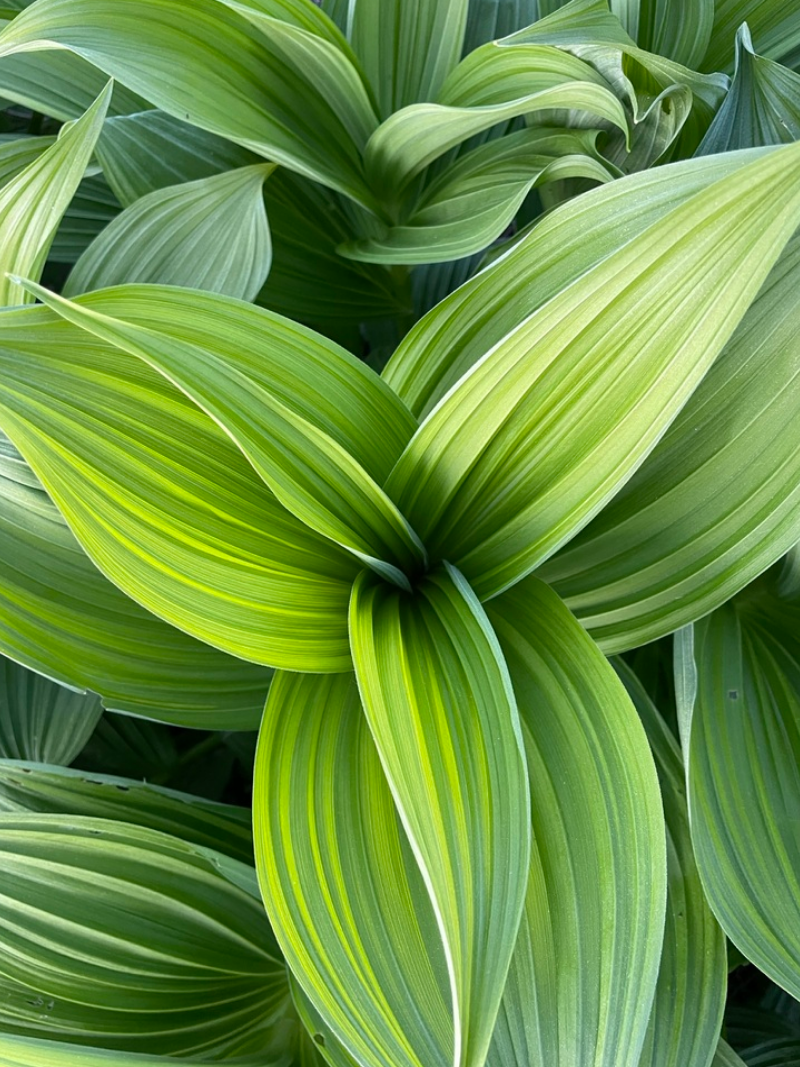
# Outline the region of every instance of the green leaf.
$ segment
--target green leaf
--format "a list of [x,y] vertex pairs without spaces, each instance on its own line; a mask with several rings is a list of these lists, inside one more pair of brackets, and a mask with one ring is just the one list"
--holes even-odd
[[638,44],[644,49],[675,61],[689,68],[696,69],[700,66],[711,39],[715,10],[715,0],[638,0],[638,31],[635,36]]
[[253,301],[269,273],[272,252],[269,229],[261,188],[274,168],[273,164],[258,164],[150,193],[125,210],[102,232],[77,262],[63,290],[65,297],[118,284],[151,282],[202,289]]
[[536,0],[470,0],[463,54],[467,55],[485,43],[505,36],[535,21],[539,13]]
[[[245,5],[233,5],[212,0],[195,0],[188,22],[181,0],[54,0],[41,0],[10,23],[0,36],[0,56],[9,56],[43,48],[67,48],[86,58],[161,109],[329,185],[370,206],[373,201],[364,183],[356,132],[363,141],[378,121],[368,115],[369,105],[357,74],[345,55],[324,39],[297,27],[268,20],[269,33],[261,33],[249,19],[260,17]],[[339,116],[327,97],[334,90],[337,103],[349,100],[351,106]],[[152,48],[152,25],[158,24],[158,48]]]
[[32,760],[46,763],[69,764],[84,746],[102,714],[102,704],[95,694],[73,692],[0,656],[0,756],[20,760]]
[[354,584],[350,616],[353,657],[365,712],[397,808],[428,889],[442,938],[450,979],[455,1029],[454,1064],[483,1065],[489,1045],[520,920],[528,877],[530,816],[527,776],[514,694],[497,640],[476,598],[459,573],[450,567],[427,578],[411,599],[364,573]]
[[666,823],[668,888],[665,936],[654,1003],[644,1050],[638,1067],[709,1067],[717,1047],[726,995],[727,973],[726,939],[707,904],[694,857],[690,832],[683,763],[677,742],[636,676],[619,659],[614,666],[635,706],[646,730],[658,772]]
[[36,160],[57,142],[54,136],[26,136],[8,140],[4,138],[0,144],[0,187],[4,186]]
[[352,0],[350,23],[351,38],[378,99],[380,115],[385,119],[407,105],[436,99],[445,79],[460,58],[464,38],[469,0]]
[[144,782],[117,776],[90,774],[83,771],[16,760],[0,760],[0,811],[90,816],[121,821],[171,834],[187,842],[214,849],[241,861],[252,863],[251,813],[248,809],[218,803]]
[[102,175],[85,177],[80,183],[62,219],[49,252],[48,260],[57,263],[75,263],[93,241],[120,213],[120,205]]
[[424,191],[408,220],[404,224],[390,228],[383,237],[374,237],[342,244],[338,250],[345,256],[370,262],[417,264],[462,258],[486,247],[501,234],[511,222],[531,189],[546,182],[572,177],[581,177],[604,182],[615,176],[599,158],[595,146],[597,132],[541,128],[516,132],[473,149],[446,169]]
[[722,604],[789,549],[798,536],[798,506],[800,382],[796,373],[800,350],[800,237],[793,237],[727,346],[658,446],[614,500],[577,537],[543,566],[540,576],[553,585],[606,651],[626,649],[671,632]]
[[448,554],[483,599],[497,594],[531,571],[578,531],[622,486],[657,443],[723,347],[800,220],[800,148],[792,146],[754,157],[730,176],[690,198],[564,290],[512,331],[455,387],[420,427],[387,481],[387,490],[422,538],[433,560]]
[[744,23],[736,34],[736,66],[731,88],[700,146],[697,154],[708,154],[764,145],[790,143],[800,137],[800,76],[777,63],[756,54],[748,27]]
[[246,882],[248,868],[215,852],[184,843],[174,837],[117,822],[77,816],[0,815],[0,913],[4,929],[4,950],[0,966],[0,984],[7,978],[20,992],[2,1002],[3,1031],[134,1052],[228,1056],[268,1050],[272,1037],[270,1028],[286,1014],[289,1004],[285,969],[261,905],[239,882]]
[[800,993],[800,853],[797,828],[800,809],[800,601],[780,599],[775,588],[776,574],[769,572],[735,599],[695,625],[694,657],[697,665],[698,685],[689,741],[688,786],[694,848],[708,900],[727,936],[761,970],[796,998]]
[[494,1067],[545,1064],[555,1067],[636,1067],[645,1037],[661,954],[666,888],[664,825],[656,773],[642,726],[623,687],[604,657],[555,595],[533,577],[488,605],[488,614],[500,640],[518,700],[529,769],[532,823],[532,859],[524,915],[488,1062]]
[[743,1057],[747,1067],[800,1067],[800,1042],[797,1038],[779,1039],[765,1042],[744,1050]]
[[778,0],[715,0],[715,15],[711,41],[702,65],[705,70],[732,69],[734,64],[734,44],[735,36],[742,23],[746,22],[753,37],[758,54],[773,60],[794,64],[800,55],[800,14],[795,5]]
[[107,706],[163,719],[178,725],[236,730],[256,727],[259,722],[271,672],[237,660],[193,639],[150,614],[112,585],[91,562],[28,466],[6,438],[0,432],[0,651],[28,667],[73,688],[90,689],[100,694]]
[[414,420],[384,383],[361,362],[325,338],[259,308],[187,290],[127,286],[72,303],[36,286],[36,294],[66,319],[144,361],[177,385],[227,432],[286,509],[311,528],[403,586],[409,585],[402,571],[414,572],[424,562],[424,547],[375,479],[384,479],[414,428]]
[[398,817],[361,706],[354,677],[278,673],[265,712],[257,756],[254,796],[254,835],[259,883],[273,928],[293,974],[314,1008],[349,1052],[366,1067],[453,1067],[454,1035],[447,968],[430,899]]
[[712,1063],[712,1067],[747,1067],[736,1053],[724,1040],[720,1039],[714,1059]]
[[416,175],[451,148],[505,120],[532,113],[557,108],[572,108],[588,112],[594,121],[604,119],[626,131],[627,121],[623,108],[603,79],[587,63],[552,48],[526,45],[510,48],[488,43],[460,63],[447,80],[435,103],[409,105],[386,120],[371,137],[366,147],[365,164],[371,186],[384,202],[398,206],[403,192]]
[[[348,555],[309,530],[282,507],[227,435],[182,393],[141,360],[101,342],[42,307],[5,312],[0,318],[0,424],[34,469],[91,559],[111,580],[146,609],[196,637],[247,660],[299,669],[347,670],[350,663],[346,618],[350,587],[358,568]],[[185,328],[212,329],[228,337],[223,298],[167,288],[164,311],[187,299],[192,318]],[[158,306],[155,287],[147,289],[146,316],[155,325]],[[250,306],[229,301],[235,325]],[[263,339],[244,357],[258,361]],[[201,315],[202,301],[213,301],[213,314]],[[80,300],[90,306],[104,297],[92,294]]]
[[[0,1064],[4,1067],[177,1067],[183,1064],[208,1063],[203,1059],[141,1054],[88,1047],[9,1035],[0,1035]],[[230,1067],[289,1067],[291,1061],[288,1054],[268,1054],[268,1058],[262,1053],[249,1056],[230,1058],[226,1060]]]
[[49,148],[8,183],[0,192],[0,305],[5,306],[30,302],[31,298],[22,288],[7,278],[9,271],[39,277],[60,221],[88,165],[105,116],[111,89],[109,85],[86,113]]

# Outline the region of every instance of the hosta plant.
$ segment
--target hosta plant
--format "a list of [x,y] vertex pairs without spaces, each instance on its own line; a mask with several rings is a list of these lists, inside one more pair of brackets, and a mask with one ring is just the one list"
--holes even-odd
[[664,0],[658,3],[340,0],[11,0],[0,8],[0,90],[6,103],[0,161],[0,1067],[136,1067],[177,1062],[396,1067],[707,1067],[790,1064],[800,1049],[800,562],[800,144],[800,7],[771,0]]

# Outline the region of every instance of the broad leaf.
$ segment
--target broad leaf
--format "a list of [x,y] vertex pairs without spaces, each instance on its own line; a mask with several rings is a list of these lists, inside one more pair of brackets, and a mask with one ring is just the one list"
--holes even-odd
[[101,233],[79,259],[62,291],[66,297],[127,282],[182,286],[216,292],[246,300],[254,300],[269,273],[272,251],[262,188],[274,165],[258,164],[150,193],[126,209]]
[[743,1051],[743,1058],[748,1067],[800,1067],[800,1042],[797,1038],[783,1039],[779,1038],[771,1041],[760,1043]]
[[288,511],[311,528],[403,586],[409,585],[403,572],[414,573],[425,559],[424,547],[375,479],[383,479],[413,430],[414,420],[384,383],[362,363],[325,338],[266,311],[188,290],[126,286],[72,304],[36,286],[36,293],[67,320],[144,361],[177,385],[226,431]]
[[731,175],[689,199],[559,293],[502,340],[471,373],[466,375],[420,427],[387,482],[387,490],[422,538],[433,560],[447,555],[461,569],[482,599],[495,595],[528,573],[577,532],[621,487],[657,443],[723,347],[800,220],[800,147],[790,146],[754,158]]
[[628,648],[671,632],[723,603],[777,559],[797,539],[800,465],[800,381],[797,375],[800,329],[800,238],[793,237],[730,342],[656,449],[614,500],[576,538],[543,566],[541,576],[552,584],[607,652]]
[[187,842],[210,848],[247,863],[252,863],[251,813],[247,809],[219,803],[132,779],[16,760],[0,760],[0,811],[90,816],[124,822],[171,834]]
[[0,963],[0,986],[7,979],[17,991],[0,1006],[4,1032],[138,1052],[223,1056],[267,1051],[272,1040],[271,1028],[284,1017],[290,1005],[285,969],[261,905],[246,886],[253,873],[244,864],[161,833],[112,821],[64,816],[0,814],[0,918],[5,946]]
[[528,877],[530,815],[527,777],[515,699],[497,640],[473,593],[455,569],[449,568],[418,585],[410,598],[363,573],[354,586],[350,615],[353,658],[366,716],[396,805],[429,892],[442,938],[450,978],[455,1028],[454,1064],[482,1065],[490,1041],[519,924]]
[[[638,29],[634,36],[642,48],[673,60],[689,68],[699,69],[711,39],[715,10],[715,0],[638,0]],[[612,0],[612,9],[616,6]]]
[[[311,532],[281,506],[227,435],[182,393],[140,359],[107,345],[43,308],[29,308],[0,315],[0,423],[38,475],[90,557],[111,580],[150,611],[194,636],[245,659],[295,669],[349,669],[346,619],[350,586],[358,568],[350,556]],[[193,326],[202,326],[201,300],[223,300],[194,293],[189,299]],[[216,332],[227,333],[224,315],[215,314]],[[150,299],[145,313],[154,324],[157,304]],[[89,304],[103,297],[92,293],[81,300]],[[232,303],[237,312],[249,306]]]
[[40,274],[61,218],[81,180],[89,162],[104,119],[111,90],[109,85],[89,110],[49,148],[1,189],[0,197],[0,305],[5,306],[30,302],[31,298],[21,287],[9,280],[8,273],[13,272],[37,278]]
[[30,671],[4,657],[0,657],[0,756],[17,760],[27,760],[66,765],[80,752],[94,729],[102,713],[102,704],[96,694],[75,692]]
[[[77,119],[91,107],[108,82],[108,76],[76,54],[60,51],[22,53],[3,57],[0,63],[0,96],[21,105],[63,121]],[[147,101],[117,83],[108,103],[108,114],[125,114],[147,107]]]
[[[178,1067],[182,1064],[208,1063],[203,1059],[143,1054],[73,1045],[53,1041],[9,1035],[0,1035],[0,1064],[4,1067]],[[259,1054],[234,1058],[225,1061],[232,1067],[289,1067],[291,1060],[287,1053]]]
[[119,214],[121,207],[102,175],[90,175],[81,181],[60,223],[48,255],[48,260],[55,263],[74,264],[98,236]]
[[734,64],[734,44],[735,36],[742,23],[747,22],[758,54],[774,60],[794,65],[800,56],[800,14],[794,4],[776,0],[715,0],[715,15],[711,41],[701,69],[709,70],[732,69]]
[[645,734],[629,699],[613,670],[555,595],[536,579],[530,578],[489,605],[488,613],[503,649],[519,704],[531,788],[532,858],[524,915],[488,1062],[494,1067],[518,1067],[529,1064],[571,1067],[637,1067],[644,1042],[661,953],[666,889],[664,825],[657,779]]
[[697,693],[688,741],[688,784],[693,843],[708,900],[725,932],[746,957],[796,998],[800,995],[800,847],[796,830],[800,804],[800,601],[781,599],[775,588],[776,574],[769,572],[740,595],[695,626],[694,656],[697,667]]
[[720,1040],[714,1059],[712,1063],[712,1067],[747,1067],[744,1062],[728,1044],[724,1041]]
[[0,432],[0,651],[30,668],[71,687],[99,692],[107,706],[160,718],[180,725],[235,730],[258,726],[271,672],[229,657],[162,622],[119,591],[91,562],[28,466]]
[[535,21],[539,13],[537,0],[470,0],[467,21],[464,49],[465,56],[487,42],[503,37]]

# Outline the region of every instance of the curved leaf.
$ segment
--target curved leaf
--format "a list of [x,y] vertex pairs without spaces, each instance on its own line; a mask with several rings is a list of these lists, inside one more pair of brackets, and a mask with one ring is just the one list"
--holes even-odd
[[[0,1067],[175,1067],[175,1065],[205,1063],[209,1061],[195,1058],[140,1054],[88,1047],[9,1035],[0,1035]],[[251,1056],[237,1057],[225,1061],[233,1067],[289,1067],[290,1061],[288,1054],[269,1054],[267,1059],[262,1052]]]
[[732,1048],[724,1041],[720,1040],[712,1065],[712,1067],[747,1067],[744,1063]]
[[153,831],[107,820],[35,815],[0,815],[0,914],[4,943],[0,974],[21,992],[3,1001],[0,1011],[5,1033],[52,1038],[125,1051],[178,1054],[233,1055],[269,1049],[272,1028],[290,1007],[285,969],[259,901],[238,883],[247,879],[247,868],[233,860]]
[[0,756],[17,760],[27,760],[66,765],[82,750],[103,712],[101,700],[94,694],[75,693],[0,656]]
[[778,0],[715,0],[715,16],[711,40],[701,68],[707,70],[732,69],[734,62],[734,38],[742,23],[747,22],[759,54],[773,60],[794,63],[800,54],[800,14],[795,5]]
[[61,221],[47,257],[50,262],[74,264],[98,235],[116,218],[120,211],[120,205],[102,175],[90,175],[81,181]]
[[432,557],[453,559],[483,600],[495,595],[523,577],[575,534],[622,486],[657,443],[723,347],[800,220],[800,147],[788,146],[752,161],[687,201],[533,313],[466,375],[419,428],[388,480],[386,488],[425,543]]
[[230,171],[148,194],[120,214],[95,240],[76,263],[63,290],[65,297],[122,283],[155,283],[196,288],[249,300],[255,299],[269,272],[272,250],[261,186],[274,168],[270,163]]
[[428,577],[409,598],[364,573],[354,584],[350,616],[353,657],[365,712],[394,800],[427,887],[442,938],[449,973],[455,1025],[454,1064],[484,1064],[516,938],[528,878],[530,815],[527,777],[514,693],[496,638],[476,598],[459,573],[448,566],[442,573]]
[[[349,669],[346,616],[350,587],[358,568],[348,555],[309,530],[282,507],[227,435],[183,394],[141,360],[101,342],[43,308],[29,308],[0,315],[0,423],[34,469],[91,558],[120,588],[150,611],[197,637],[244,659],[296,669]],[[224,300],[189,291],[194,324],[202,324],[201,300]],[[155,322],[156,302],[149,300],[146,313]],[[217,312],[217,331],[225,332],[225,319]],[[82,301],[103,299],[92,293]]]

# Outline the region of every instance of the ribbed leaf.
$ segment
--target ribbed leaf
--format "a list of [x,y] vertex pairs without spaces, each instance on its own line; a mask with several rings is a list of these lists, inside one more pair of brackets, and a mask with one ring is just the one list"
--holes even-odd
[[164,719],[179,725],[234,730],[258,726],[271,672],[230,657],[162,622],[119,591],[89,560],[29,467],[0,432],[0,651],[27,666],[68,686],[99,692],[108,706]]
[[744,1063],[732,1048],[724,1041],[720,1040],[712,1065],[712,1067],[747,1067]]
[[4,186],[28,166],[36,161],[39,157],[56,143],[56,138],[51,136],[27,136],[9,139],[3,136],[0,146],[0,187]]
[[449,567],[418,585],[412,599],[363,573],[354,586],[350,616],[353,657],[366,716],[401,819],[428,888],[442,938],[450,978],[455,1026],[454,1064],[482,1065],[489,1045],[518,928],[528,878],[530,813],[527,778],[514,693],[496,638],[478,602],[458,572]]
[[90,175],[81,181],[61,221],[47,257],[51,262],[74,264],[98,235],[116,218],[122,208],[102,175]]
[[797,1038],[779,1039],[761,1043],[743,1051],[743,1058],[748,1067],[800,1067],[800,1042]]
[[533,46],[505,47],[489,44],[476,51],[460,63],[445,83],[435,103],[411,105],[396,113],[382,124],[369,140],[365,155],[365,164],[371,185],[384,201],[397,204],[404,190],[418,173],[452,147],[503,121],[523,115],[555,108],[573,108],[590,113],[595,123],[601,118],[626,131],[627,123],[624,110],[603,79],[588,64],[552,48]]
[[749,29],[745,23],[738,31],[736,37],[736,67],[730,90],[698,150],[699,155],[764,145],[789,143],[800,138],[800,76],[780,65],[755,53]]
[[445,79],[461,57],[469,0],[352,0],[349,22],[352,41],[377,96],[381,117],[385,119],[407,105],[435,99]]
[[[349,669],[346,615],[350,586],[358,568],[350,556],[319,537],[290,515],[278,502],[226,434],[173,385],[139,359],[103,343],[42,307],[5,312],[0,318],[0,423],[41,479],[91,558],[124,592],[173,625],[247,660],[301,669]],[[227,333],[222,298],[167,289],[166,294],[185,293],[196,326],[205,329],[201,301],[214,300],[216,332]],[[157,303],[149,298],[145,314],[155,324]],[[247,305],[230,302],[236,324]],[[81,299],[88,304],[103,297],[92,293]],[[257,361],[261,345],[249,354]]]
[[[179,1057],[141,1054],[108,1050],[9,1035],[0,1035],[0,1067],[177,1067],[183,1064],[207,1063],[208,1061],[191,1057]],[[260,1054],[225,1060],[231,1067],[289,1067],[292,1058],[287,1054]]]
[[495,595],[522,577],[577,532],[628,479],[674,419],[735,328],[800,220],[800,148],[790,146],[757,158],[683,204],[552,299],[501,342],[441,403],[415,434],[386,486],[435,559],[445,553],[462,569],[481,599]]
[[30,671],[4,657],[0,657],[0,756],[17,760],[27,760],[66,765],[80,752],[94,729],[102,713],[102,704],[95,694],[75,692]]
[[688,814],[683,763],[677,742],[636,676],[620,659],[614,665],[643,722],[657,767],[666,822],[668,887],[665,935],[652,1014],[639,1067],[710,1067],[718,1043],[726,994],[727,970],[726,940],[706,901],[693,853]]
[[758,54],[771,59],[794,64],[800,54],[800,14],[794,4],[778,0],[715,0],[715,15],[711,41],[701,69],[709,70],[732,69],[734,64],[734,38],[742,23],[746,22],[752,34]]
[[9,279],[8,272],[15,272],[38,279],[59,223],[88,165],[105,116],[111,90],[109,85],[103,92],[92,107],[46,151],[0,190],[0,305],[5,306],[30,302],[32,297]]
[[215,802],[128,778],[91,774],[82,771],[16,760],[0,760],[0,811],[92,816],[97,818],[112,819],[168,833],[187,842],[211,848],[244,862],[252,862],[251,816],[249,810]]
[[[360,79],[345,55],[328,42],[295,26],[270,24],[270,33],[263,33],[229,5],[212,0],[195,0],[189,21],[182,0],[41,0],[10,23],[0,37],[0,55],[8,56],[49,47],[67,48],[81,55],[160,108],[368,203],[372,202],[363,182],[358,146],[352,132],[358,127],[362,139],[367,136],[369,104],[362,86],[360,100],[354,95]],[[327,97],[333,85],[338,86],[337,101],[351,100],[351,110],[339,117]],[[158,25],[158,48],[152,48],[152,27]]]
[[500,640],[518,699],[529,770],[532,822],[532,860],[524,915],[488,1062],[494,1067],[637,1067],[655,990],[663,929],[666,886],[664,827],[656,773],[641,724],[618,678],[586,634],[553,593],[532,577],[489,605],[489,616]]
[[0,1012],[4,1032],[137,1052],[230,1055],[268,1050],[272,1024],[279,1023],[289,1007],[285,969],[262,908],[246,887],[253,871],[231,859],[150,830],[105,820],[39,815],[0,815],[0,911],[4,948],[0,964],[0,985],[6,978],[18,992],[2,1001]]
[[261,187],[274,167],[268,163],[226,172],[148,194],[120,214],[96,239],[77,262],[62,292],[68,296],[123,283],[156,283],[201,289],[253,301],[269,273],[272,249]]
[[[5,56],[0,64],[0,96],[31,109],[64,121],[78,118],[89,109],[103,90],[108,80],[108,76],[79,56],[68,52],[34,52]],[[108,114],[126,114],[148,106],[146,101],[123,86],[116,83],[108,105]]]
[[416,264],[462,258],[486,247],[506,229],[531,189],[546,182],[578,177],[604,182],[615,176],[597,157],[596,131],[554,130],[544,128],[520,131],[477,147],[449,167],[425,189],[410,217],[404,224],[390,228],[384,236],[343,244],[339,249],[342,255],[371,262]]
[[464,48],[465,56],[483,44],[507,35],[535,21],[539,14],[537,0],[470,0]]
[[413,430],[414,420],[374,372],[330,341],[268,312],[233,301],[166,288],[123,287],[72,304],[36,286],[36,294],[67,320],[148,363],[184,391],[230,435],[282,504],[310,528],[352,552],[358,558],[404,586],[409,584],[398,567],[412,573],[424,560],[424,549],[415,534],[375,480],[384,478]]
[[450,1067],[453,1063],[453,1030],[448,973],[429,896],[403,831],[364,716],[353,676],[302,675],[278,673],[265,712],[257,757],[254,799],[254,835],[260,884],[269,917],[294,976],[334,1034],[364,1067]]
[[800,378],[797,373],[800,344],[800,238],[793,237],[734,336],[656,449],[614,500],[569,544],[542,567],[541,576],[552,584],[607,652],[631,647],[666,634],[723,603],[778,558],[796,540],[800,502]]
[[695,625],[694,657],[697,665],[697,692],[689,740],[688,781],[693,843],[708,900],[729,938],[758,967],[797,998],[800,991],[800,844],[796,830],[800,806],[800,601],[780,599],[774,586],[778,576],[770,572],[738,597]]
[[637,42],[643,49],[667,57],[692,69],[697,69],[702,62],[711,39],[715,8],[715,0],[639,0]]

